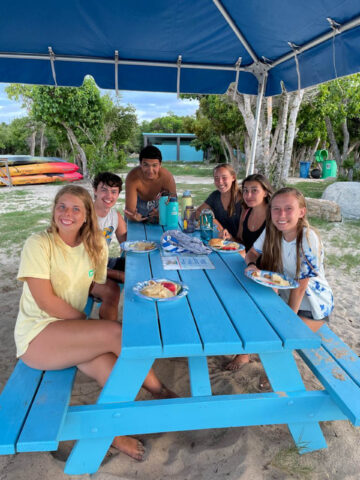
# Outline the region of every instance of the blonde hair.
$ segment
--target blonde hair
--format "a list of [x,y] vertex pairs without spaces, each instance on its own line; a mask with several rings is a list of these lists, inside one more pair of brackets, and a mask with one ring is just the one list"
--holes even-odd
[[[283,271],[281,246],[283,237],[282,232],[276,228],[271,219],[271,206],[274,199],[278,196],[284,194],[290,194],[296,197],[300,208],[306,208],[306,201],[304,196],[300,191],[295,188],[290,187],[286,187],[278,190],[272,195],[267,213],[266,224],[266,232],[261,260],[261,268],[272,271],[279,272]],[[306,236],[308,237],[310,228],[319,236],[318,232],[310,226],[305,213],[304,217],[298,219],[296,234],[296,278],[299,278],[300,272],[301,258],[303,254],[303,230],[306,229]]]
[[213,168],[213,177],[219,168],[225,168],[229,172],[233,179],[230,191],[230,201],[227,209],[227,213],[230,217],[235,214],[236,208],[236,204],[239,200],[239,195],[241,199],[241,191],[238,184],[237,180],[237,176],[235,171],[233,167],[229,164],[219,164]]
[[92,199],[88,191],[83,187],[72,185],[67,185],[60,189],[57,193],[55,197],[52,212],[51,224],[48,230],[49,233],[53,233],[55,239],[59,236],[58,229],[55,223],[54,216],[56,206],[62,196],[66,194],[70,194],[80,199],[85,207],[86,216],[86,220],[81,227],[79,231],[80,239],[84,246],[91,260],[93,267],[96,268],[101,262],[103,258],[104,238],[99,226]]

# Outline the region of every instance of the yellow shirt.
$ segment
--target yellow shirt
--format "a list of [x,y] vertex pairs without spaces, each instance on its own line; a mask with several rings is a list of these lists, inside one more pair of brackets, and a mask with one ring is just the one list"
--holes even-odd
[[79,311],[83,311],[87,301],[90,286],[93,281],[102,284],[106,282],[107,262],[107,247],[104,239],[103,259],[99,268],[95,271],[83,244],[76,247],[71,247],[64,243],[58,235],[56,242],[52,233],[44,232],[38,234],[34,234],[27,239],[22,252],[19,270],[17,278],[24,283],[14,335],[18,357],[24,354],[30,342],[50,323],[62,319],[50,316],[39,308],[31,293],[26,281],[26,277],[50,280],[55,294]]

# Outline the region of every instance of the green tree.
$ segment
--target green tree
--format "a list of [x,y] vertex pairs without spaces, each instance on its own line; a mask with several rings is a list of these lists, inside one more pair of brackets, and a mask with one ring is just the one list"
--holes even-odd
[[[236,105],[230,101],[226,95],[207,95],[205,96],[196,97],[199,101],[199,108],[196,113],[196,120],[192,127],[193,132],[196,134],[197,138],[193,143],[211,154],[218,162],[223,156],[227,162],[232,163],[236,171],[239,171],[240,161],[240,152],[245,148],[244,141],[244,121]],[[237,151],[237,156],[233,153]]]
[[85,177],[88,176],[88,154],[90,159],[91,173],[95,173],[100,169],[108,169],[119,165],[125,158],[126,145],[136,127],[136,117],[133,107],[129,106],[125,107],[113,103],[108,95],[101,97],[100,92],[94,81],[91,77],[86,77],[82,86],[77,88],[63,87],[12,85],[7,88],[8,97],[17,100],[22,99],[24,106],[28,109],[30,118],[36,126],[45,124],[52,139],[51,148],[56,148],[60,152],[61,156],[68,155],[68,149],[64,148],[65,140],[70,146],[74,160],[80,167]]
[[[360,118],[360,73],[343,78],[334,80],[319,87],[319,94],[317,98],[318,106],[320,110],[326,126],[328,137],[333,154],[340,170],[344,168],[344,163],[352,152],[360,147],[360,139],[356,125],[356,119]],[[355,137],[351,137],[350,133],[355,133]],[[350,127],[352,122],[353,128]]]

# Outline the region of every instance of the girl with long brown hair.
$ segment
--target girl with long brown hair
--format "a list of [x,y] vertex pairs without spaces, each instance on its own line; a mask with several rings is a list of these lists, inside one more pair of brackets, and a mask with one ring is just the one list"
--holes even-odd
[[[251,174],[242,181],[242,196],[244,209],[239,222],[239,226],[236,238],[239,242],[245,246],[245,251],[243,256],[250,250],[253,244],[265,229],[268,206],[273,190],[272,186],[266,177],[261,174]],[[228,370],[235,371],[241,368],[250,361],[250,355],[246,354],[238,354],[224,367]],[[232,238],[225,229],[222,236],[226,239]]]
[[298,189],[286,187],[277,191],[271,198],[266,227],[266,231],[260,236],[246,256],[247,270],[257,270],[256,261],[261,254],[261,268],[284,274],[288,277],[297,280],[299,284],[297,288],[280,290],[279,294],[288,304],[313,331],[317,331],[328,318],[334,306],[332,291],[325,277],[323,261],[324,257],[322,245],[319,235],[310,225],[306,217],[306,202],[302,193]]
[[[35,234],[28,238],[23,248],[18,275],[18,279],[24,283],[15,330],[15,340],[18,356],[30,367],[43,370],[53,370],[76,366],[87,375],[93,378],[103,387],[121,351],[121,326],[117,321],[102,319],[87,319],[83,312],[92,283],[105,284],[108,251],[104,237],[99,229],[95,212],[90,194],[84,188],[72,185],[63,187],[55,197],[51,225],[47,231]],[[128,437],[115,437],[113,445],[136,460],[141,460],[144,452],[142,443],[136,439]],[[173,396],[160,382],[151,369],[143,386],[158,398]]]
[[215,216],[215,220],[220,236],[222,236],[223,230],[227,230],[231,235],[235,237],[237,232],[241,213],[241,193],[238,184],[235,169],[229,164],[219,164],[213,169],[214,181],[217,190],[211,193],[204,203],[197,208],[196,213],[198,219],[202,210],[208,208],[212,210]]

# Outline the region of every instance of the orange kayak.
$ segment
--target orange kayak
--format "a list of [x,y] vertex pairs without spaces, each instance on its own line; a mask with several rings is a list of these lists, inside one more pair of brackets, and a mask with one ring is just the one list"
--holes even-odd
[[[50,162],[46,163],[39,163],[23,165],[13,166],[9,166],[10,177],[13,177],[23,175],[32,175],[48,173],[67,173],[74,172],[78,171],[79,167],[73,163],[65,162]],[[0,172],[0,176],[5,176],[5,169],[3,168]]]
[[[65,181],[70,182],[83,179],[83,177],[80,173],[76,172],[71,172],[69,173],[55,173],[31,175],[21,175],[12,177],[12,181],[13,185],[39,184],[46,183],[50,183],[58,181]],[[0,186],[5,186],[1,183],[0,181]]]

